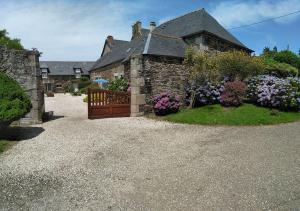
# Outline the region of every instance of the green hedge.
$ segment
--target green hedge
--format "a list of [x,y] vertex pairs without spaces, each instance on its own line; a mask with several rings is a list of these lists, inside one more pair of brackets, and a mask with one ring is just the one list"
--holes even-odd
[[12,122],[19,119],[29,112],[31,108],[31,102],[29,98],[19,84],[14,80],[5,74],[0,72],[0,125],[8,125]]

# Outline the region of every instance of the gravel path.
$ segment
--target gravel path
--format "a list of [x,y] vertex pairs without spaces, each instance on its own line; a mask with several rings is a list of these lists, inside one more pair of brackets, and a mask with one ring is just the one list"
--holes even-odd
[[58,117],[52,121],[16,132],[19,136],[26,135],[18,144],[0,156],[0,210],[167,210],[300,210],[300,123],[295,123],[276,126],[252,127],[209,127],[173,124],[140,118],[122,118],[95,120],[87,120],[87,111],[81,97],[72,97],[68,95],[59,94],[52,98],[46,98],[46,110],[52,110]]

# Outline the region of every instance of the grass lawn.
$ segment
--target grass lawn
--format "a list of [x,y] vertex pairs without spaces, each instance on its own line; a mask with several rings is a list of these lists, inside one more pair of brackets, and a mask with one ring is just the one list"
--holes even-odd
[[10,141],[0,140],[0,153],[4,152],[8,147],[12,145],[12,142]]
[[211,105],[193,109],[189,109],[183,110],[175,114],[171,114],[167,116],[163,117],[163,119],[168,121],[180,123],[194,124],[211,125],[266,125],[282,123],[292,122],[300,120],[300,112],[280,112],[276,110],[272,110],[267,108],[260,107],[250,104],[245,104],[239,107],[235,108],[226,108],[221,106],[222,105],[216,105]]

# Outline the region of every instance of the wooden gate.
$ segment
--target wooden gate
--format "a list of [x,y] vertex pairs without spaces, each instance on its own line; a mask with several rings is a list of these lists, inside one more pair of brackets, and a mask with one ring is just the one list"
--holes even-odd
[[88,118],[91,119],[105,118],[114,117],[129,117],[130,115],[130,93],[126,92],[118,92],[105,90],[93,89],[88,89]]

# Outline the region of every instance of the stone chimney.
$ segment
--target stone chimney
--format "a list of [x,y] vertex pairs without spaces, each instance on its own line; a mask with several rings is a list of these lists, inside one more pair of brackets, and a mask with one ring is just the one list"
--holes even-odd
[[149,26],[150,32],[154,31],[154,30],[156,27],[156,23],[154,22],[150,22],[150,28]]
[[132,27],[132,39],[134,39],[140,36],[141,36],[142,32],[141,34],[142,27],[142,23],[139,21],[137,21]]
[[107,43],[111,46],[113,42],[114,39],[113,36],[109,35],[106,40]]

